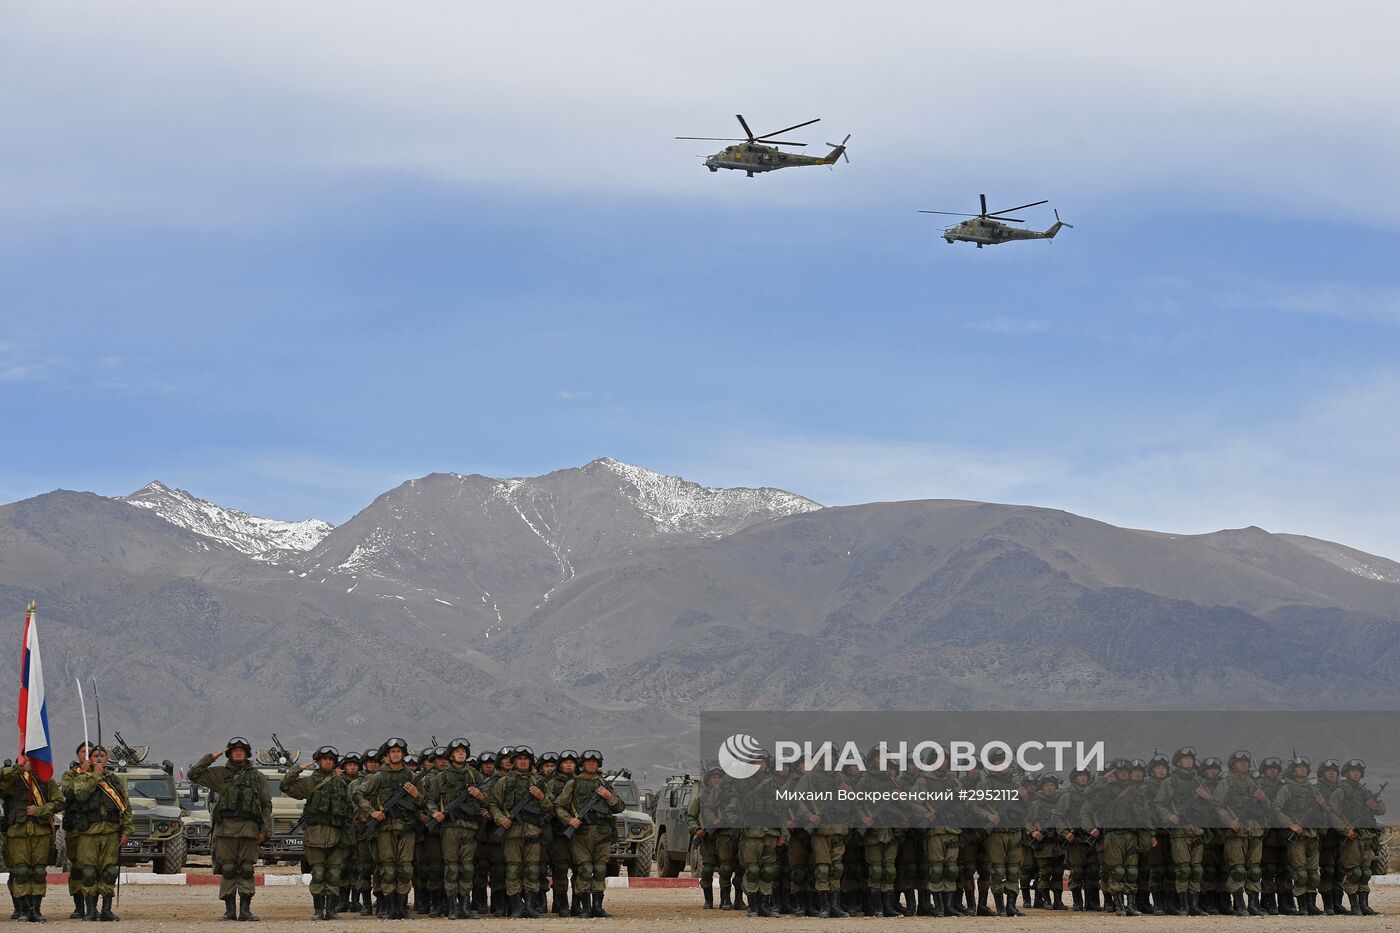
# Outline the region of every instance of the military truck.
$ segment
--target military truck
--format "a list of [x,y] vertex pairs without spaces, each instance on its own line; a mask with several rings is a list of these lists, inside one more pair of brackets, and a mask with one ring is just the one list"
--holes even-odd
[[155,873],[170,874],[183,871],[187,858],[187,844],[184,832],[183,816],[173,775],[174,767],[169,760],[162,761],[158,767],[147,763],[149,746],[128,744],[118,732],[109,756],[114,774],[122,784],[130,803],[134,828],[118,858],[122,866],[150,862]]
[[288,797],[281,792],[280,783],[284,775],[298,760],[299,750],[287,750],[273,733],[273,745],[257,753],[255,760],[257,769],[267,777],[273,808],[273,832],[260,848],[259,857],[265,865],[273,865],[280,862],[301,863],[304,857],[304,825],[301,820],[305,801]]
[[604,775],[624,804],[624,809],[616,814],[614,840],[608,866],[608,875],[619,875],[624,865],[630,877],[645,877],[651,875],[655,834],[655,828],[651,818],[641,807],[640,790],[628,770],[623,770]]
[[193,785],[188,782],[181,782],[177,786],[184,815],[185,836],[189,855],[212,856],[211,816],[208,806],[207,792],[200,785]]
[[688,774],[671,775],[658,793],[654,811],[657,836],[655,847],[658,874],[663,877],[677,877],[688,868],[694,869],[691,859],[691,837],[687,818],[689,805],[700,788],[700,780]]

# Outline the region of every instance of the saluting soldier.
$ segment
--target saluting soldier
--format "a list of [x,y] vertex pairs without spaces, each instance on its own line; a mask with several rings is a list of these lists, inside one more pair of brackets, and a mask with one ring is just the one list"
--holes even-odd
[[447,768],[440,773],[427,804],[440,828],[445,894],[448,900],[447,919],[477,919],[478,915],[471,904],[478,834],[482,820],[485,795],[481,789],[483,777],[477,769],[469,764],[470,744],[464,737],[451,740],[447,748],[449,756]]
[[345,859],[353,841],[353,808],[346,783],[338,772],[339,756],[334,746],[321,746],[314,755],[316,769],[306,777],[301,776],[304,766],[299,763],[293,764],[280,780],[282,794],[295,799],[304,800],[304,857],[310,868],[310,890],[314,909],[313,920],[336,920]]
[[552,803],[542,786],[542,779],[534,773],[535,755],[528,745],[515,746],[512,755],[513,767],[494,784],[488,797],[491,815],[500,830],[502,850],[505,865],[506,903],[509,916],[513,918],[537,918],[540,914],[534,909],[533,896],[539,884],[540,841],[543,821]]
[[407,906],[408,892],[412,882],[415,838],[419,824],[418,813],[423,804],[423,793],[413,781],[413,774],[405,765],[407,742],[397,736],[385,743],[385,761],[378,771],[368,776],[353,792],[352,799],[360,815],[376,822],[379,829],[373,830],[377,869],[380,874],[387,919],[408,919]]
[[[84,919],[90,921],[115,921],[119,919],[110,909],[120,869],[119,864],[120,851],[134,828],[130,804],[121,782],[107,772],[108,756],[103,746],[93,745],[85,767],[74,776],[65,805],[65,831],[76,844],[71,856],[74,868],[81,876],[81,890],[85,900]],[[101,913],[97,909],[98,896],[102,899]]]
[[[265,842],[272,830],[272,804],[267,779],[250,761],[251,745],[245,737],[233,737],[222,750],[204,755],[191,769],[189,779],[218,795],[212,814],[213,865],[220,876],[219,895],[226,909],[222,919],[252,921],[260,919],[251,912],[251,902],[255,893],[254,870],[261,844]],[[213,762],[227,754],[228,765],[214,767]],[[236,893],[238,902],[237,912],[234,905]]]
[[[588,749],[580,757],[581,772],[568,782],[554,804],[557,817],[574,829],[571,846],[577,886],[585,898],[592,899],[586,915],[592,917],[611,917],[603,907],[608,860],[614,836],[614,814],[624,809],[624,802],[605,785],[600,770],[603,758],[600,751]],[[599,803],[594,802],[593,797],[601,798]]]
[[55,780],[42,780],[35,771],[31,758],[21,756],[19,762],[0,771],[0,796],[4,801],[4,859],[10,873],[9,885],[19,919],[35,922],[47,922],[41,911],[41,904],[46,892],[47,867],[55,844],[54,814],[63,808],[61,787]]

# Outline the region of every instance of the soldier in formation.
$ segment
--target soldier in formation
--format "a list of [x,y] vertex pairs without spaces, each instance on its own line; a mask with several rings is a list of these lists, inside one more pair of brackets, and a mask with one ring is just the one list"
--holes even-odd
[[309,775],[302,777],[303,766],[299,763],[293,764],[281,779],[280,788],[284,795],[305,801],[303,812],[304,832],[304,858],[310,869],[310,892],[313,903],[313,920],[336,920],[342,888],[345,862],[353,843],[353,808],[347,783],[338,770],[339,752],[332,746],[324,746],[316,750],[313,760],[316,767]]
[[9,888],[14,905],[15,919],[45,923],[41,908],[46,891],[47,873],[56,839],[54,815],[63,808],[62,789],[57,781],[43,779],[36,773],[31,759],[21,756],[20,761],[0,771],[0,796],[4,801],[4,861],[9,871]]
[[[114,921],[119,919],[112,911],[112,902],[120,870],[119,859],[121,849],[134,828],[130,804],[121,781],[108,771],[108,752],[100,745],[93,745],[85,764],[73,778],[64,798],[64,826],[74,870],[80,877],[80,892],[84,898],[84,919],[91,921]],[[101,910],[97,907],[100,896]]]

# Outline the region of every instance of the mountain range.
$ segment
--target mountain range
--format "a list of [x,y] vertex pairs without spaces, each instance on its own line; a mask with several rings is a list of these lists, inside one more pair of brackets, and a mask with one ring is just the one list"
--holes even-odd
[[274,729],[290,744],[361,747],[404,732],[414,744],[466,734],[481,749],[528,738],[538,746],[593,744],[655,776],[695,760],[696,713],[703,709],[1051,709],[1113,704],[1121,708],[1392,708],[1400,698],[1400,564],[1328,541],[1249,528],[1192,536],[1126,529],[1052,509],[945,499],[829,507],[781,489],[714,489],[605,458],[538,477],[505,479],[437,472],[390,489],[345,523],[275,521],[228,509],[157,482],[121,498],[61,490],[0,507],[0,605],[38,600],[55,742],[70,747],[81,737],[74,678],[97,681],[106,725],[179,761],[195,757],[237,732],[261,741]]

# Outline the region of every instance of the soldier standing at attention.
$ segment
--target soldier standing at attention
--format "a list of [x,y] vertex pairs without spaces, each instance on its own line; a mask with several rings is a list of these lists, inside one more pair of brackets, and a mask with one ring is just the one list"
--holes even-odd
[[1101,842],[1101,877],[1105,896],[1105,911],[1110,902],[1117,916],[1137,916],[1141,913],[1134,903],[1135,885],[1130,887],[1127,876],[1127,864],[1137,844],[1137,831],[1146,821],[1145,794],[1142,787],[1133,784],[1131,780],[1131,762],[1127,759],[1116,759],[1111,764],[1109,773],[1089,788],[1083,814],[1090,836]]
[[[353,912],[357,912],[356,892],[353,886],[359,877],[358,852],[355,835],[353,801],[351,807],[351,826],[345,850],[337,909],[347,909]],[[362,759],[358,753],[352,752],[339,760],[339,772],[348,800],[351,786],[359,777]]]
[[[1320,884],[1320,874],[1318,848],[1318,830],[1330,821],[1326,808],[1326,801],[1309,780],[1310,763],[1306,756],[1295,755],[1290,763],[1288,779],[1278,793],[1275,801],[1290,826],[1287,842],[1287,855],[1292,884],[1292,898],[1296,898],[1299,914],[1320,915],[1321,911],[1315,902],[1315,896]],[[1290,897],[1282,893],[1280,897]]]
[[1038,794],[1030,802],[1028,821],[1036,863],[1036,886],[1038,898],[1042,895],[1050,900],[1049,909],[1067,910],[1062,900],[1064,853],[1060,843],[1064,829],[1057,822],[1059,787],[1059,778],[1051,773],[1040,778]]
[[1083,827],[1082,812],[1087,798],[1086,793],[1090,776],[1086,769],[1072,771],[1070,784],[1064,791],[1057,794],[1055,810],[1051,817],[1052,825],[1060,828],[1067,843],[1065,850],[1069,876],[1068,881],[1072,897],[1072,909],[1077,912],[1085,910],[1085,870],[1088,857],[1093,851],[1090,839]]
[[[60,780],[61,792],[65,800],[69,799],[73,779],[80,773],[87,761],[90,745],[86,742],[79,745],[76,750],[76,759],[63,774]],[[82,919],[86,912],[85,904],[78,872],[70,872],[68,883],[68,891],[74,902],[74,911],[69,915],[69,919]]]
[[349,798],[347,785],[336,769],[339,762],[338,750],[331,746],[323,746],[315,752],[316,771],[302,778],[303,764],[294,763],[279,781],[282,793],[290,798],[304,800],[303,818],[305,822],[304,857],[310,868],[310,888],[316,920],[335,920],[346,854],[353,840],[353,806]]
[[[564,825],[551,810],[547,824],[549,831],[543,845],[551,881],[553,902],[550,911],[559,916],[570,916],[569,879],[571,867],[570,840],[564,837]],[[545,753],[541,758],[545,781],[544,791],[551,800],[557,799],[566,784],[574,775],[577,763],[577,753],[569,750],[559,753]],[[552,772],[547,771],[551,754],[557,768]]]
[[1010,759],[999,749],[994,749],[995,761],[986,761],[983,776],[978,786],[986,795],[979,808],[990,826],[986,844],[986,858],[989,865],[991,889],[997,913],[1008,917],[1025,915],[1016,906],[1020,875],[1021,842],[1024,829],[1025,803],[1019,796],[1018,781],[1013,774]]
[[[490,818],[488,808],[478,826],[478,838],[475,853],[472,900],[475,912],[499,914],[503,912],[503,893],[500,889],[501,879],[491,876],[494,825]],[[487,795],[501,775],[497,770],[497,756],[495,752],[488,751],[481,754],[478,765],[482,778],[480,789]],[[488,889],[495,889],[495,898],[488,899]]]
[[1154,803],[1157,814],[1168,830],[1171,844],[1171,858],[1177,898],[1175,915],[1203,916],[1204,912],[1199,903],[1203,873],[1203,825],[1211,820],[1203,817],[1203,808],[1210,800],[1213,814],[1213,796],[1197,774],[1195,749],[1189,746],[1178,748],[1172,759],[1173,770],[1160,785]]
[[582,771],[567,783],[555,804],[557,817],[574,829],[571,849],[578,884],[584,896],[591,899],[591,906],[586,915],[592,917],[611,917],[603,906],[608,858],[614,836],[614,814],[624,809],[623,800],[604,785],[600,770],[603,758],[601,752],[589,748],[579,757]]
[[[364,917],[376,914],[375,894],[382,895],[375,863],[372,839],[360,837],[360,832],[368,818],[356,810],[355,817],[356,835],[354,860],[355,866],[350,906],[354,907],[357,897],[359,901],[359,914]],[[353,803],[357,788],[372,774],[380,769],[382,752],[378,749],[367,749],[361,759],[362,770],[350,782],[348,789]]]
[[470,756],[470,742],[464,738],[457,738],[448,744],[449,763],[436,782],[428,805],[440,827],[445,893],[448,900],[447,919],[477,919],[478,915],[471,903],[478,835],[480,828],[485,795],[480,787],[483,780],[481,773],[466,762]]
[[1235,916],[1260,916],[1264,914],[1259,902],[1262,877],[1262,852],[1265,827],[1275,822],[1277,811],[1267,793],[1252,776],[1252,757],[1248,751],[1238,750],[1228,758],[1228,773],[1216,786],[1214,795],[1222,821],[1226,824],[1224,850],[1227,890],[1231,898],[1231,910]]
[[[702,784],[691,797],[687,812],[687,824],[692,838],[698,842],[699,849],[700,873],[699,877],[704,909],[714,909],[713,885],[715,875],[719,867],[716,831],[725,821],[722,815],[719,786],[724,778],[723,770],[716,766],[706,771]],[[728,890],[724,892],[726,902]]]
[[404,765],[408,744],[401,738],[391,738],[385,745],[385,762],[378,771],[368,776],[353,793],[353,801],[359,814],[379,823],[379,828],[374,834],[377,871],[380,876],[388,919],[407,919],[407,896],[413,878],[414,844],[419,825],[418,812],[423,803],[423,793],[413,781],[413,773]]
[[[898,838],[886,815],[893,809],[878,801],[861,804],[861,819],[857,829],[861,838],[867,882],[863,911],[867,917],[892,917],[900,914],[895,902]],[[858,790],[865,794],[877,795],[896,792],[897,788],[893,771],[898,763],[891,760],[889,769],[879,769],[880,752],[877,746],[869,750],[866,757],[867,768],[858,785]],[[746,878],[751,867],[749,860],[745,859]]]
[[[419,814],[420,826],[415,854],[415,868],[413,893],[415,914],[441,918],[445,913],[443,898],[443,861],[440,834],[429,831],[430,812],[426,809]],[[414,779],[426,802],[434,797],[436,784],[446,763],[447,751],[445,747],[433,746],[422,750],[422,768]]]
[[543,819],[552,803],[541,786],[543,782],[534,772],[535,756],[530,746],[522,745],[514,747],[512,754],[513,768],[495,783],[488,798],[492,818],[504,833],[501,842],[505,865],[506,905],[510,918],[537,918],[540,914],[534,909],[533,897],[539,883],[538,873]]
[[1369,905],[1369,881],[1372,876],[1371,859],[1378,830],[1375,816],[1386,813],[1386,805],[1370,793],[1363,783],[1365,764],[1361,759],[1350,759],[1342,767],[1343,779],[1328,800],[1328,807],[1334,817],[1336,828],[1343,834],[1339,854],[1339,867],[1343,874],[1343,889],[1347,895],[1351,914],[1373,915],[1379,913]]
[[[1281,898],[1287,898],[1286,855],[1286,833],[1281,827],[1271,826],[1264,835],[1261,863],[1261,904],[1267,916],[1281,913]],[[1259,784],[1274,802],[1283,785],[1282,773],[1283,765],[1279,757],[1269,756],[1261,762]],[[1287,913],[1295,912],[1290,903]]]
[[[1334,915],[1345,910],[1341,905],[1342,891],[1342,878],[1338,865],[1341,840],[1341,834],[1329,821],[1327,826],[1319,829],[1318,840],[1320,879],[1319,891],[1322,896],[1324,915]],[[1336,759],[1326,759],[1318,767],[1316,785],[1318,792],[1326,801],[1339,786],[1341,765]]]
[[[118,875],[120,850],[133,830],[134,824],[128,799],[120,781],[107,774],[107,752],[101,745],[93,745],[86,765],[74,778],[71,785],[71,795],[65,803],[65,833],[77,838],[72,857],[74,869],[81,875],[85,907],[84,919],[90,921],[115,921],[119,919],[110,909]],[[102,899],[101,913],[96,907],[99,894]]]
[[[254,870],[260,846],[272,831],[272,803],[266,777],[250,764],[251,746],[245,738],[235,737],[221,750],[203,756],[190,770],[189,779],[219,795],[212,814],[213,865],[221,877],[219,895],[226,907],[223,919],[253,921],[260,919],[250,911],[254,890]],[[226,766],[214,766],[213,762],[226,754],[229,760]],[[238,911],[234,906],[235,893],[238,897]]]
[[31,922],[47,922],[41,911],[42,900],[46,893],[47,869],[51,850],[55,843],[54,814],[63,808],[60,784],[52,779],[44,781],[36,774],[29,758],[21,756],[20,761],[0,771],[0,796],[4,801],[4,861],[10,872],[10,889],[19,918]]

